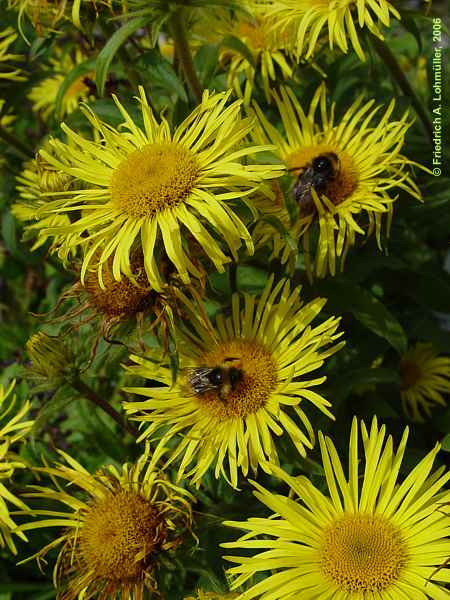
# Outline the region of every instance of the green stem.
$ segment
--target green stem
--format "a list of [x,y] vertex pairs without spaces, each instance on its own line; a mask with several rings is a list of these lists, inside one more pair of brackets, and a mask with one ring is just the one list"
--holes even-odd
[[180,61],[185,77],[197,102],[201,103],[203,91],[194,66],[192,56],[186,34],[185,26],[181,8],[172,13],[170,20],[170,27],[175,44],[176,53]]
[[15,136],[7,131],[0,125],[0,139],[1,139],[8,144],[13,147],[27,158],[34,158],[34,154],[32,150],[24,143]]
[[137,432],[113,407],[97,395],[95,391],[91,388],[78,377],[71,379],[70,383],[72,387],[88,400],[100,408],[116,421],[122,429],[124,429],[134,437],[138,436]]
[[433,129],[430,117],[426,111],[422,103],[400,66],[395,56],[385,42],[373,35],[370,35],[371,42],[375,50],[390,72],[392,77],[397,83],[405,96],[410,98],[413,106],[431,142],[433,138]]
[[234,261],[230,264],[229,271],[229,278],[231,293],[233,294],[237,292],[238,291],[237,278],[237,265]]

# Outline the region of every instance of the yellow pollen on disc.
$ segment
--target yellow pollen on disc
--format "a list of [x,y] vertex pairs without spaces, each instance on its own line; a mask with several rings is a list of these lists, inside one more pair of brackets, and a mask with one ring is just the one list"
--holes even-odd
[[386,589],[398,579],[406,560],[406,549],[399,533],[388,521],[378,516],[366,515],[348,515],[335,522],[325,530],[321,548],[321,569],[324,574],[343,590],[349,593],[381,592]]
[[102,500],[93,505],[86,514],[80,537],[80,545],[82,557],[97,578],[117,582],[128,582],[139,581],[150,563],[152,551],[157,551],[164,541],[165,537],[165,532],[159,512],[154,508],[148,500],[136,494],[122,490],[115,493],[110,493]]
[[217,418],[243,417],[256,412],[264,406],[277,384],[276,366],[270,352],[259,343],[240,339],[234,339],[222,343],[214,349],[200,357],[198,361],[198,366],[215,368],[221,366],[226,370],[232,367],[240,370],[242,379],[233,387],[228,382],[219,390],[213,390],[197,395],[198,400],[205,404]]
[[187,149],[175,143],[156,143],[145,146],[131,153],[116,169],[113,174],[110,185],[113,205],[119,210],[129,216],[137,218],[150,217],[165,209],[176,207],[188,197],[195,184],[199,171],[199,166],[193,154]]
[[401,389],[408,389],[415,385],[421,377],[421,373],[419,365],[412,361],[408,360],[402,360],[400,363]]
[[353,160],[347,153],[341,151],[331,145],[319,144],[314,146],[304,147],[296,151],[285,158],[286,165],[293,177],[297,178],[301,176],[307,168],[311,167],[313,160],[320,156],[328,154],[335,154],[338,158],[338,168],[334,178],[332,178],[327,182],[325,190],[319,196],[324,195],[336,206],[347,200],[354,192],[358,186],[358,172]]

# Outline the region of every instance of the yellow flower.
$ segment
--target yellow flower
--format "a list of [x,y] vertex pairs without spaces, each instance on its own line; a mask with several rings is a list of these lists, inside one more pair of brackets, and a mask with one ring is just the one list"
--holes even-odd
[[[59,56],[50,60],[50,66],[52,70],[52,75],[44,79],[34,86],[32,88],[28,96],[33,106],[33,111],[41,113],[44,119],[48,119],[55,109],[55,104],[59,90],[67,74],[71,71],[79,64],[83,62],[85,58],[81,52],[77,50],[73,59],[68,53]],[[85,77],[95,78],[94,72],[80,76],[69,88],[66,92],[62,101],[61,112],[61,116],[69,114],[78,108],[80,101],[88,101],[91,96],[89,88],[83,81]]]
[[450,358],[438,354],[433,348],[431,344],[418,343],[407,351],[402,357],[399,365],[401,378],[401,399],[403,408],[408,417],[415,421],[424,421],[423,413],[430,418],[433,407],[437,405],[447,406],[442,393],[450,394]]
[[10,481],[16,469],[25,468],[26,464],[21,459],[12,449],[12,446],[19,442],[23,442],[24,438],[29,432],[33,424],[32,420],[22,420],[30,412],[30,404],[27,400],[20,407],[16,406],[17,402],[15,394],[7,405],[6,401],[16,385],[14,380],[6,390],[0,385],[0,548],[7,546],[13,554],[18,553],[12,538],[13,533],[23,540],[27,539],[23,533],[15,531],[17,526],[10,515],[7,502],[18,508],[27,509],[26,505],[17,496],[13,494],[3,482]]
[[73,248],[81,245],[85,251],[81,276],[83,282],[85,274],[95,255],[101,286],[103,265],[113,256],[113,277],[119,281],[122,274],[131,278],[130,252],[133,245],[141,245],[144,254],[145,268],[150,283],[155,290],[160,291],[162,284],[158,263],[164,253],[174,265],[184,283],[189,283],[190,274],[199,277],[203,274],[188,255],[193,240],[219,271],[224,271],[224,264],[230,261],[205,225],[226,241],[234,259],[243,238],[249,252],[254,252],[251,236],[231,205],[260,187],[265,179],[276,177],[280,166],[241,164],[242,158],[267,149],[266,146],[242,146],[243,141],[253,128],[253,118],[239,118],[240,101],[225,107],[229,93],[210,94],[205,91],[201,103],[172,134],[164,117],[159,124],[148,105],[144,91],[140,87],[140,100],[144,125],[144,130],[137,126],[118,99],[114,99],[125,120],[119,131],[100,121],[87,106],[83,110],[102,140],[97,142],[84,139],[63,123],[62,127],[68,138],[69,145],[56,140],[50,142],[55,155],[40,151],[46,161],[62,172],[74,176],[85,188],[69,193],[72,198],[49,199],[40,215],[83,213],[80,217],[73,216],[71,225],[47,229],[42,233],[54,235],[60,258],[64,260]]
[[[14,61],[24,59],[23,55],[11,54],[8,53],[9,46],[16,40],[17,36],[12,27],[9,27],[0,32],[0,79],[6,79],[16,81],[23,81],[26,79],[22,74],[22,69],[19,68],[11,70],[8,64],[3,64],[10,60]],[[8,67],[6,71],[3,70],[5,66]]]
[[70,351],[64,344],[61,338],[54,336],[50,336],[45,333],[40,331],[32,335],[27,342],[25,347],[32,364],[32,369],[35,375],[39,378],[54,383],[65,377],[68,370],[74,362],[74,357]]
[[55,487],[31,486],[34,491],[28,495],[45,501],[49,500],[61,504],[60,510],[28,510],[29,514],[45,517],[40,520],[22,525],[20,531],[52,527],[63,528],[56,538],[32,557],[42,558],[51,549],[62,545],[54,569],[54,581],[60,597],[69,600],[94,598],[132,600],[143,598],[145,590],[155,591],[158,586],[159,571],[162,561],[174,560],[174,551],[183,541],[191,525],[191,502],[193,498],[188,492],[172,484],[155,466],[159,457],[155,454],[150,461],[147,449],[135,464],[124,464],[120,470],[111,465],[92,475],[65,452],[59,452],[67,464],[59,463],[55,466],[36,469],[39,473],[49,475]]
[[[281,78],[285,80],[292,79],[293,71],[287,60],[285,51],[290,45],[289,33],[274,32],[273,21],[267,15],[264,5],[257,4],[248,1],[241,4],[242,11],[231,12],[217,9],[213,11],[206,9],[195,26],[199,36],[208,41],[211,37],[215,40],[232,36],[236,37],[246,45],[253,59],[253,64],[240,52],[230,47],[220,50],[220,61],[227,65],[227,84],[229,88],[233,88],[238,96],[244,98],[244,102],[248,104],[254,87],[256,75],[260,75],[262,84],[267,101],[271,101],[270,87]],[[241,88],[244,81],[244,89]]]
[[[380,248],[383,215],[387,215],[387,235],[392,217],[393,204],[397,197],[392,195],[393,188],[400,188],[420,200],[421,195],[409,172],[410,165],[420,166],[400,154],[405,135],[410,125],[407,111],[399,121],[390,120],[394,107],[394,100],[386,107],[374,106],[374,101],[363,103],[362,96],[351,106],[338,122],[334,116],[334,105],[327,111],[325,85],[320,85],[306,114],[291,90],[282,88],[281,95],[274,94],[286,134],[280,133],[267,119],[259,107],[255,106],[261,127],[256,139],[262,144],[270,141],[278,147],[276,153],[297,180],[307,192],[297,196],[294,187],[293,194],[297,199],[299,211],[299,222],[292,232],[302,238],[305,264],[309,275],[314,271],[317,277],[336,274],[336,263],[340,258],[342,270],[346,254],[355,243],[357,235],[371,236],[374,231]],[[312,186],[305,185],[313,166],[313,162],[324,157],[333,164],[322,188],[318,191]],[[318,236],[312,266],[310,240],[318,227]],[[384,113],[376,120],[381,109]]]
[[392,436],[386,437],[385,427],[378,428],[375,416],[369,433],[362,421],[361,428],[364,455],[362,460],[358,460],[358,422],[354,418],[350,438],[348,480],[332,440],[319,434],[322,457],[329,494],[317,489],[305,476],[293,477],[277,466],[271,467],[273,474],[291,487],[289,497],[270,492],[254,481],[256,497],[275,513],[269,518],[253,518],[246,521],[225,523],[248,532],[237,541],[222,545],[229,548],[259,549],[260,553],[250,557],[229,556],[224,558],[238,564],[230,569],[231,574],[238,575],[231,588],[240,586],[256,573],[268,570],[272,573],[241,595],[242,600],[317,599],[361,600],[367,598],[382,600],[443,599],[449,597],[443,585],[449,581],[448,569],[435,570],[450,554],[450,516],[442,508],[442,503],[450,501],[450,491],[441,491],[450,477],[443,466],[430,475],[434,460],[440,448],[439,444],[417,465],[401,483],[397,480],[408,437],[408,428],[404,432],[398,450],[394,452]]
[[297,57],[304,56],[308,58],[312,55],[321,39],[321,34],[328,37],[329,47],[333,50],[336,46],[346,54],[349,48],[348,39],[359,58],[365,61],[365,56],[359,40],[359,33],[366,29],[375,36],[384,39],[380,30],[380,25],[388,27],[392,15],[400,20],[400,14],[392,4],[386,0],[277,0],[269,5],[268,14],[274,21],[276,29],[281,31],[294,28],[296,32],[295,49]]
[[[303,409],[302,402],[307,400],[329,417],[334,418],[328,409],[330,403],[312,389],[325,381],[326,377],[308,378],[310,374],[320,368],[326,359],[342,347],[344,342],[334,343],[342,334],[336,332],[340,319],[332,317],[312,328],[311,323],[321,311],[326,301],[320,297],[302,306],[299,287],[291,291],[289,281],[282,280],[275,287],[271,277],[258,302],[253,295],[245,295],[244,307],[240,302],[239,295],[235,294],[232,301],[232,317],[218,315],[214,325],[205,317],[199,318],[193,310],[188,316],[195,333],[187,330],[180,336],[179,345],[181,371],[177,382],[171,387],[172,375],[170,367],[136,356],[130,358],[140,366],[127,368],[133,373],[163,383],[161,387],[133,387],[126,390],[149,398],[124,403],[125,410],[146,427],[140,438],[158,439],[157,452],[176,436],[176,444],[167,464],[182,456],[177,478],[194,476],[192,480],[197,486],[208,469],[215,461],[215,476],[229,476],[233,487],[237,486],[239,468],[245,476],[250,466],[254,472],[267,461],[278,461],[274,438],[286,432],[302,456],[314,445],[314,429]],[[219,373],[224,385],[208,385],[210,372]]]
[[42,218],[38,217],[39,209],[46,204],[47,200],[42,194],[48,192],[62,192],[69,189],[73,182],[73,178],[64,173],[59,172],[44,161],[38,154],[37,158],[26,162],[22,172],[17,178],[17,184],[16,189],[21,200],[12,204],[11,211],[15,218],[24,223],[31,221],[35,222],[25,225],[25,240],[37,238],[30,249],[33,251],[44,245],[50,237],[42,231],[49,227],[69,225],[70,221],[68,215],[50,214]]

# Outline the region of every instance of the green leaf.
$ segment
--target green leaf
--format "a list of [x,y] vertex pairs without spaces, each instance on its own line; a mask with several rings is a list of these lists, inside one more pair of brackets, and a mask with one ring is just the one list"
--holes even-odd
[[142,62],[145,61],[145,68],[148,73],[149,79],[152,85],[162,88],[164,90],[170,95],[174,94],[184,102],[188,103],[188,100],[184,86],[178,78],[172,66],[158,51],[154,49],[145,53],[142,58]]
[[427,266],[424,264],[420,271],[411,272],[405,271],[398,274],[398,282],[402,290],[410,297],[419,304],[429,309],[445,313],[450,312],[450,276],[443,272],[441,272],[437,275],[427,272]]
[[442,450],[448,452],[450,452],[450,433],[448,433],[442,440],[441,442]]
[[407,351],[407,337],[402,327],[395,316],[378,300],[369,292],[357,285],[342,279],[333,280],[317,282],[314,287],[316,292],[329,298],[328,309],[339,314],[350,312],[358,321],[375,334],[385,339],[401,354]]
[[96,58],[94,58],[85,61],[75,66],[66,76],[58,91],[55,101],[55,114],[57,121],[62,118],[61,111],[62,113],[62,103],[65,95],[70,87],[84,75],[95,70]]
[[194,58],[194,64],[200,80],[204,87],[208,87],[210,81],[214,74],[218,64],[219,51],[217,46],[212,44],[207,44],[200,47],[197,51]]
[[256,68],[256,64],[253,55],[247,45],[243,43],[240,39],[232,35],[228,35],[222,40],[221,45],[226,48],[232,49],[240,54],[250,63],[253,68]]
[[402,13],[401,23],[406,30],[413,35],[416,40],[418,47],[418,51],[420,55],[422,52],[423,48],[420,29],[417,25],[416,20],[410,16]]
[[147,16],[137,17],[132,19],[123,25],[120,29],[116,30],[97,57],[96,64],[96,82],[98,94],[103,97],[105,85],[109,70],[110,65],[115,55],[120,48],[135,31],[146,26],[151,17],[148,14]]

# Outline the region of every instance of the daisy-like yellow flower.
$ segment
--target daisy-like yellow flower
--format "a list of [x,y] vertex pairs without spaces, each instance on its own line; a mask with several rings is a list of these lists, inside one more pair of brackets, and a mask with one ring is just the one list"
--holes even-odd
[[[142,248],[145,269],[150,283],[155,290],[160,291],[162,283],[158,263],[163,251],[173,264],[185,283],[190,282],[190,274],[199,277],[202,273],[189,256],[189,249],[194,241],[220,272],[231,258],[223,252],[217,236],[225,240],[234,259],[243,239],[249,252],[254,252],[251,236],[233,208],[232,203],[262,187],[264,180],[276,177],[280,171],[279,165],[242,164],[241,159],[267,149],[265,145],[243,146],[243,141],[254,127],[253,118],[239,118],[240,100],[226,106],[229,93],[210,94],[205,90],[201,103],[173,133],[164,117],[158,124],[147,102],[143,88],[139,88],[144,130],[137,126],[118,99],[113,97],[125,120],[119,131],[99,120],[87,106],[83,110],[102,140],[98,141],[86,140],[63,123],[62,127],[68,138],[68,145],[55,139],[50,142],[55,154],[40,151],[46,161],[62,172],[74,176],[82,189],[65,194],[63,199],[49,198],[40,215],[71,214],[73,219],[69,226],[45,229],[43,233],[54,235],[60,258],[66,261],[69,251],[80,245],[85,250],[81,279],[95,256],[101,283],[103,265],[113,256],[113,278],[120,280],[122,273],[131,278],[130,251],[137,246]],[[217,235],[212,237],[208,227]],[[83,211],[77,218],[76,211]]]
[[269,518],[252,518],[244,522],[225,523],[248,532],[237,541],[222,545],[229,548],[257,549],[262,551],[251,557],[229,556],[225,558],[238,564],[230,569],[231,574],[238,575],[231,588],[240,586],[256,573],[270,570],[271,574],[241,595],[242,600],[298,600],[334,599],[347,600],[375,599],[380,600],[442,600],[449,597],[444,585],[450,581],[448,568],[437,569],[450,554],[450,516],[442,507],[450,498],[450,491],[441,491],[450,477],[443,466],[431,474],[434,460],[440,448],[439,444],[416,466],[402,482],[397,482],[408,436],[408,428],[404,432],[398,450],[394,451],[392,436],[386,437],[385,426],[379,428],[375,417],[369,432],[362,421],[361,428],[364,456],[358,460],[358,424],[355,417],[352,425],[349,449],[349,468],[347,480],[333,441],[320,433],[319,438],[328,491],[324,493],[303,476],[293,477],[277,466],[272,467],[272,474],[287,483],[291,490],[289,496],[272,493],[254,481],[255,496],[275,513]]
[[60,193],[71,188],[73,178],[64,173],[59,172],[44,161],[38,154],[36,158],[26,162],[21,173],[17,178],[17,183],[16,187],[20,200],[12,204],[11,211],[15,218],[25,224],[25,231],[24,240],[34,240],[31,250],[33,251],[44,245],[49,240],[49,235],[43,233],[46,227],[65,226],[71,224],[68,215],[54,214],[47,215],[42,218],[38,217],[39,209],[47,203],[46,197],[42,197],[42,193]]
[[11,395],[15,386],[14,380],[6,390],[0,385],[0,548],[7,546],[13,554],[18,553],[12,536],[16,535],[23,540],[28,540],[24,534],[16,531],[17,526],[9,514],[8,503],[20,509],[27,509],[26,505],[10,490],[8,484],[13,476],[16,469],[25,468],[26,465],[12,448],[19,442],[23,442],[33,425],[33,420],[23,420],[30,411],[30,404],[27,400],[21,406],[17,406],[17,399],[15,394]]
[[272,84],[281,78],[287,80],[292,78],[293,71],[286,57],[286,50],[291,44],[288,31],[281,33],[274,30],[273,21],[267,16],[264,5],[260,5],[253,2],[242,2],[242,10],[232,14],[229,10],[206,10],[195,26],[201,36],[205,39],[222,39],[228,36],[234,36],[244,43],[253,58],[253,63],[240,52],[229,47],[222,49],[219,58],[222,63],[226,64],[228,87],[233,88],[239,97],[243,97],[245,104],[249,103],[255,83],[256,74],[260,74],[262,84],[267,101],[271,101],[270,89]]
[[450,394],[450,358],[438,354],[433,348],[431,344],[419,343],[410,348],[402,357],[399,365],[401,380],[401,398],[403,409],[409,418],[415,421],[424,422],[423,414],[430,418],[433,409],[436,405],[447,406],[443,394]]
[[[55,110],[55,104],[59,90],[67,74],[71,71],[86,59],[78,49],[73,57],[66,53],[50,60],[50,66],[52,71],[52,75],[42,80],[32,88],[28,96],[33,106],[33,110],[40,113],[44,119],[48,119]],[[61,110],[61,116],[69,114],[78,108],[79,103],[83,101],[88,101],[92,96],[89,87],[84,84],[84,77],[95,78],[94,72],[91,73],[80,76],[69,88],[66,92],[62,101]]]
[[197,486],[206,472],[215,462],[215,476],[229,478],[233,487],[237,486],[239,468],[245,476],[250,466],[254,472],[267,461],[277,462],[277,452],[273,438],[286,432],[302,456],[314,445],[314,429],[303,409],[302,402],[307,400],[332,419],[329,409],[330,403],[312,389],[326,380],[325,376],[309,378],[311,373],[319,369],[327,358],[339,350],[345,343],[336,341],[342,334],[336,333],[340,319],[332,317],[313,327],[311,323],[320,313],[326,301],[320,297],[302,306],[299,287],[291,290],[289,281],[282,280],[274,286],[272,276],[258,301],[254,295],[246,295],[242,306],[238,293],[233,296],[231,317],[219,315],[214,322],[185,312],[196,332],[184,331],[178,343],[181,372],[173,387],[170,367],[136,356],[130,358],[140,366],[127,368],[133,373],[162,383],[161,387],[132,387],[125,390],[149,398],[123,404],[126,412],[145,427],[141,438],[158,439],[157,452],[173,438],[178,438],[168,463],[182,456],[178,472],[179,479],[190,476]]
[[12,27],[9,27],[0,32],[0,79],[6,79],[16,81],[23,81],[26,79],[23,75],[22,69],[18,68],[12,70],[8,64],[8,61],[15,61],[25,58],[21,55],[8,53],[9,47],[18,37]]
[[[368,237],[374,233],[380,248],[383,216],[387,217],[386,233],[388,234],[393,210],[393,204],[397,197],[391,193],[396,187],[421,200],[420,191],[410,176],[410,167],[417,164],[400,154],[405,135],[410,125],[407,111],[399,121],[390,119],[394,109],[394,100],[386,107],[374,105],[374,101],[364,102],[362,96],[350,107],[338,122],[334,115],[334,105],[327,111],[325,85],[321,84],[314,96],[307,114],[305,113],[291,90],[282,88],[281,94],[275,96],[285,133],[280,133],[268,120],[259,107],[255,106],[261,127],[256,139],[262,144],[270,141],[276,145],[276,153],[296,179],[292,193],[299,206],[299,224],[293,231],[301,237],[308,274],[322,277],[336,274],[336,261],[341,260],[341,270],[347,252],[355,243],[357,234]],[[314,178],[318,172],[317,161],[325,159],[330,164],[317,192],[318,184]],[[318,234],[313,260],[311,254],[310,239],[317,228]]]
[[359,38],[360,32],[365,29],[382,40],[383,38],[380,26],[390,27],[391,15],[400,20],[400,14],[394,6],[386,0],[277,0],[269,4],[268,15],[273,19],[276,29],[281,31],[294,29],[296,33],[294,46],[297,57],[311,58],[322,37],[327,37],[330,49],[337,47],[346,54],[349,49],[349,42],[361,60],[366,60]]
[[58,596],[67,600],[99,598],[111,600],[119,597],[123,600],[136,600],[144,597],[145,590],[156,591],[158,586],[159,569],[163,560],[174,560],[176,548],[183,542],[191,527],[191,503],[194,499],[188,492],[172,484],[155,466],[159,457],[155,454],[150,461],[147,449],[135,464],[124,464],[121,469],[109,465],[92,475],[70,456],[60,451],[65,463],[59,463],[52,467],[47,466],[35,470],[52,478],[53,486],[31,486],[34,491],[27,496],[60,503],[60,510],[28,510],[29,514],[44,518],[21,526],[21,531],[53,527],[63,528],[56,538],[31,558],[41,559],[51,549],[62,545],[54,570],[54,581]]

